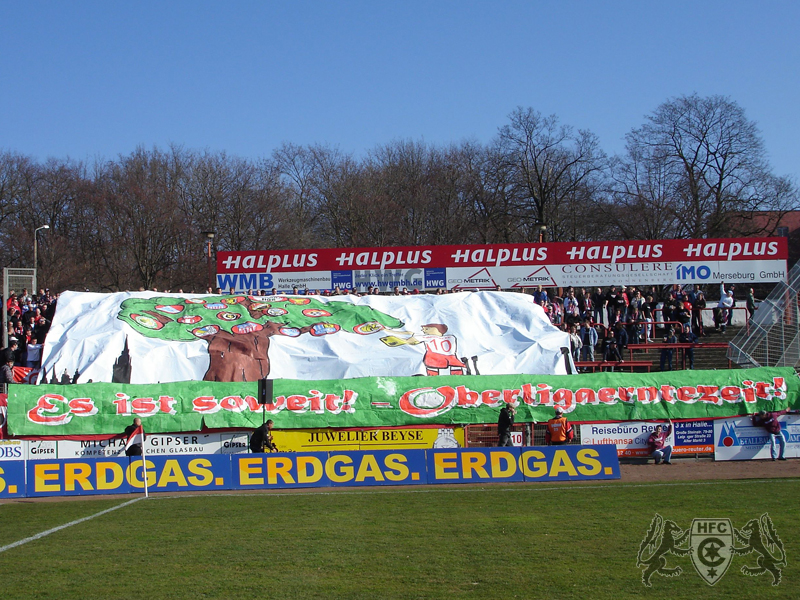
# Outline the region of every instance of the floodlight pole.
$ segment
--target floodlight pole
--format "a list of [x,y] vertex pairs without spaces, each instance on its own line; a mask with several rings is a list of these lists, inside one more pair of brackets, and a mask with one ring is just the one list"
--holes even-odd
[[36,293],[38,283],[37,279],[38,267],[38,231],[51,228],[48,223],[35,229],[34,234],[34,283],[32,293]]
[[212,241],[215,237],[215,232],[203,232],[206,238],[207,250],[207,258],[208,280],[208,286],[212,291],[216,286],[213,285],[212,267]]

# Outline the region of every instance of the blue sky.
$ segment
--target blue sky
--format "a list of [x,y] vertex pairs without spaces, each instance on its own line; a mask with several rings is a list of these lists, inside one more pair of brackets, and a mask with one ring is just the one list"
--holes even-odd
[[569,2],[267,2],[101,1],[49,2],[0,0],[0,148],[44,159],[49,156],[89,160],[129,153],[138,145],[164,147],[171,143],[251,158],[266,157],[283,142],[332,145],[359,156],[381,144],[404,138],[444,145],[469,139],[487,143],[517,105],[557,115],[563,123],[595,132],[608,153],[622,152],[625,134],[668,98],[691,93],[729,95],[758,124],[776,174],[800,176],[800,105],[799,48],[800,2]]

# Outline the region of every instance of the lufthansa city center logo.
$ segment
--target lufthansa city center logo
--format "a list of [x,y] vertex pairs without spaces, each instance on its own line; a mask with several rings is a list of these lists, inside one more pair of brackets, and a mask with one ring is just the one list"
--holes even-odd
[[764,513],[760,518],[750,520],[740,529],[734,528],[729,519],[716,519],[702,518],[694,519],[689,529],[683,530],[673,521],[664,518],[658,514],[654,516],[647,533],[641,543],[637,557],[637,567],[643,568],[642,581],[645,586],[651,587],[651,577],[656,574],[666,577],[679,577],[683,571],[681,566],[668,564],[669,556],[689,556],[698,575],[708,584],[713,586],[724,576],[730,566],[734,556],[745,556],[756,553],[748,562],[755,561],[755,565],[746,564],[741,567],[741,573],[750,576],[758,576],[768,573],[772,576],[772,585],[777,586],[781,580],[781,567],[786,566],[786,558],[783,545],[768,514]]

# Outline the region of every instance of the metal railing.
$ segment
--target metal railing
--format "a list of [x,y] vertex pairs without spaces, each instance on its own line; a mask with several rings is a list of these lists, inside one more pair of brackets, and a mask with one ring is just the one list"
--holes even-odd
[[728,358],[743,367],[775,366],[788,366],[796,368],[800,365],[800,307],[797,302],[800,297],[800,262],[788,272],[787,281],[778,283],[765,300],[761,302],[750,320],[748,329],[740,331],[731,342],[728,352]]

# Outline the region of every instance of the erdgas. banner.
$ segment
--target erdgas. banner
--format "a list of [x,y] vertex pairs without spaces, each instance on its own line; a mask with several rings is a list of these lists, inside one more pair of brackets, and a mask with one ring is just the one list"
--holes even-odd
[[130,423],[133,416],[141,417],[147,432],[197,431],[202,428],[236,428],[260,426],[263,418],[273,419],[276,428],[363,427],[444,424],[494,423],[504,402],[517,406],[517,422],[545,421],[553,416],[553,408],[560,407],[572,421],[611,421],[724,417],[799,406],[800,381],[791,368],[763,368],[746,370],[673,372],[653,374],[606,373],[566,376],[506,376],[386,377],[319,381],[275,380],[273,402],[262,407],[258,404],[256,383],[190,382],[148,385],[98,383],[75,385],[10,386],[8,401],[9,432],[15,435],[65,435],[119,433]]

